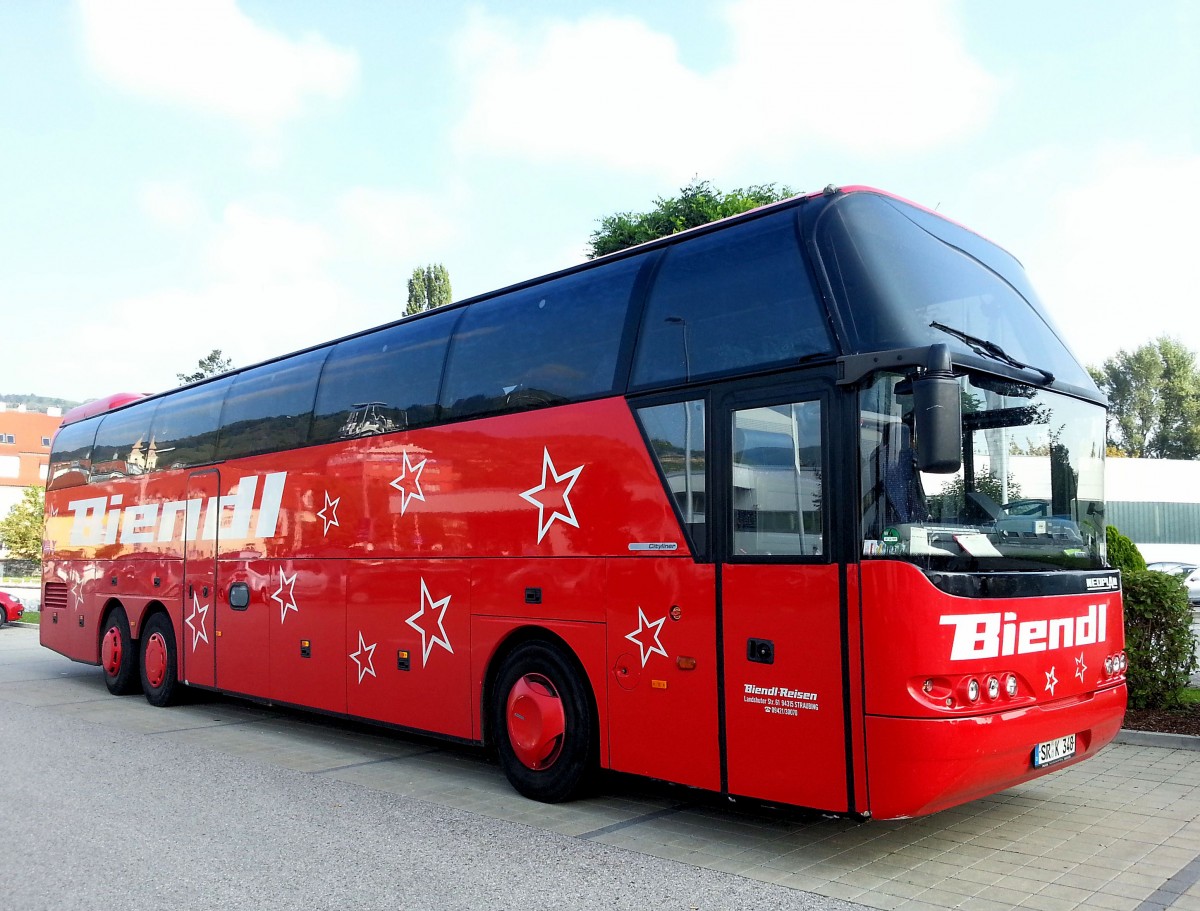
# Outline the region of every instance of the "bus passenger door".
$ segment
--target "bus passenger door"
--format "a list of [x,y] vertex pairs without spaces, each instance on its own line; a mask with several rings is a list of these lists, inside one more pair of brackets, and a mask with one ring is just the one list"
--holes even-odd
[[[718,674],[715,567],[708,558],[704,500],[706,461],[705,400],[671,401],[657,397],[640,403],[635,412],[662,478],[646,477],[645,487],[636,486],[635,471],[626,472],[624,495],[614,498],[614,509],[628,510],[629,556],[609,560],[607,567],[607,628],[610,674],[608,690],[609,758],[613,769],[719,791]],[[646,540],[642,528],[678,527],[678,519],[687,527],[687,542],[676,533],[674,541]],[[662,481],[675,505],[664,500]]]
[[[216,686],[223,691],[253,696],[268,697],[269,662],[268,639],[270,628],[269,619],[276,605],[271,599],[271,579],[264,560],[227,561],[216,584],[212,613],[216,654]],[[205,535],[213,534],[212,547],[217,548],[222,527],[229,529],[229,505],[222,506],[219,499],[207,499],[202,529]],[[225,482],[227,496],[239,490],[244,478],[234,481],[227,472]],[[230,593],[235,584],[241,589],[248,589],[248,597],[231,599]],[[219,491],[215,485],[210,497],[216,498]],[[226,542],[227,548],[235,543],[232,535]]]
[[216,531],[211,539],[204,536],[204,519],[206,504],[215,503],[219,493],[219,472],[215,468],[194,473],[188,480],[183,526],[185,554],[182,623],[179,633],[179,648],[181,676],[187,684],[208,687],[216,686],[216,622],[217,546]]
[[841,592],[838,565],[829,560],[830,539],[828,499],[832,492],[827,426],[829,399],[817,390],[798,389],[788,396],[734,392],[725,397],[713,445],[721,450],[716,473],[721,488],[719,518],[725,532],[718,534],[722,627],[727,791],[732,794],[834,811],[849,810]]

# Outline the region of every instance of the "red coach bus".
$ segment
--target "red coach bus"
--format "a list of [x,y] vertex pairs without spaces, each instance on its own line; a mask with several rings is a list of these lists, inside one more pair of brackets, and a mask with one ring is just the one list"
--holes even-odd
[[186,685],[492,746],[515,789],[545,802],[574,797],[602,767],[748,798],[884,819],[935,812],[1092,756],[1118,732],[1126,700],[1120,576],[1105,565],[1104,507],[1105,401],[1055,331],[1014,258],[976,235],[921,208],[868,188],[827,189],[164,394],[91,406],[67,417],[52,447],[41,642],[78,661],[100,665],[113,694],[142,690],[153,705],[170,705]]

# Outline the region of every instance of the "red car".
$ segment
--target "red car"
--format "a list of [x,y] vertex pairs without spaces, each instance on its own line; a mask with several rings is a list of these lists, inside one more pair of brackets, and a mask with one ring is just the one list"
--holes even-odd
[[4,592],[0,592],[0,626],[2,626],[7,622],[20,620],[23,615],[25,609],[22,603],[12,596]]

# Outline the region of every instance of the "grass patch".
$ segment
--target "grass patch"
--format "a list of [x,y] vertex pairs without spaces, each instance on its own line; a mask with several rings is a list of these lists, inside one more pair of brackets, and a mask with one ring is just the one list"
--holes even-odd
[[1200,688],[1187,687],[1183,690],[1180,697],[1180,704],[1184,706],[1196,705],[1200,707]]
[[41,612],[27,609],[23,614],[20,622],[25,622],[40,625],[40,613]]

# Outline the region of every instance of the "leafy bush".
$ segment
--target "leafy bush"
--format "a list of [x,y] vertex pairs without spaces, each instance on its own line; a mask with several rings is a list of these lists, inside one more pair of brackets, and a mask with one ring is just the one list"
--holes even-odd
[[1196,644],[1191,631],[1192,614],[1183,582],[1178,576],[1155,571],[1130,570],[1123,572],[1126,650],[1129,661],[1127,681],[1130,708],[1171,708],[1179,704],[1191,672],[1197,668]]
[[1115,526],[1109,525],[1106,529],[1107,558],[1110,565],[1125,572],[1132,571],[1145,571],[1147,567],[1146,563],[1136,545],[1132,540],[1120,533]]

